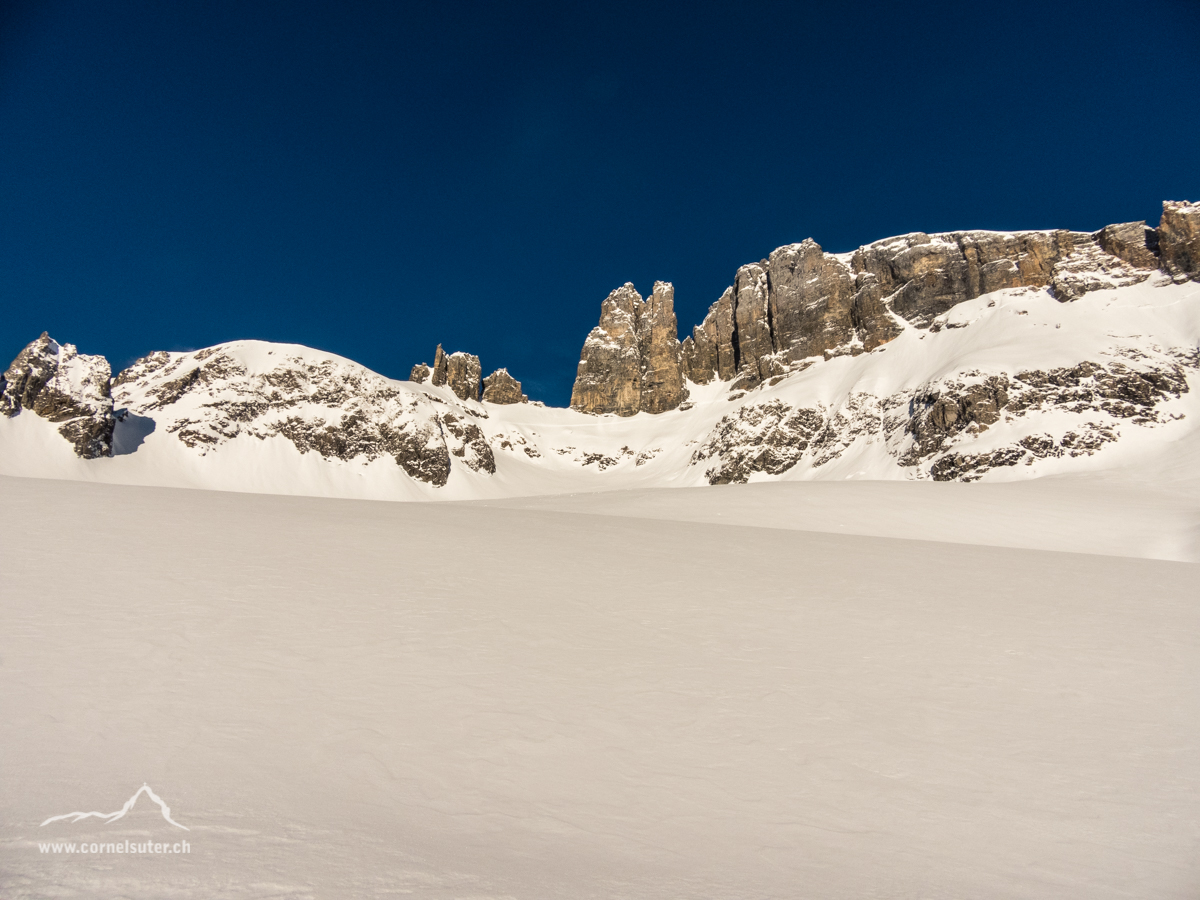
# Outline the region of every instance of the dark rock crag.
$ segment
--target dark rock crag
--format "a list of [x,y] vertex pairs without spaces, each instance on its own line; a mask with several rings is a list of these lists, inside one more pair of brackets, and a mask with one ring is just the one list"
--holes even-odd
[[754,471],[777,475],[789,470],[801,460],[825,425],[825,418],[821,410],[792,407],[778,399],[762,404],[749,404],[721,419],[705,441],[693,454],[690,464],[697,465],[712,460],[705,475],[710,484],[745,483]]
[[10,418],[26,410],[59,425],[59,433],[72,444],[77,455],[87,460],[111,455],[115,420],[110,389],[111,369],[105,357],[80,355],[72,344],[60,345],[44,333],[23,349],[0,378],[0,413]]
[[452,413],[444,413],[439,418],[446,437],[446,443],[450,453],[461,460],[474,471],[493,475],[496,470],[493,452],[484,434],[478,425]]

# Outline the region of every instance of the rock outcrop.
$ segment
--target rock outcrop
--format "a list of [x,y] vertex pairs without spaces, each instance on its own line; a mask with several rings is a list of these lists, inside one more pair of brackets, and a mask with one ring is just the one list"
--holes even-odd
[[784,373],[806,360],[871,351],[895,338],[904,327],[928,328],[938,317],[960,303],[1003,288],[1048,288],[1059,301],[1070,302],[1092,291],[1123,287],[1145,281],[1159,268],[1178,281],[1200,277],[1200,204],[1167,201],[1157,230],[1137,221],[1111,225],[1093,234],[1063,230],[1007,233],[970,231],[935,234],[915,233],[873,242],[849,254],[829,255],[812,239],[778,248],[766,259],[738,268],[734,281],[680,347],[685,378],[698,385],[717,380],[735,382],[734,387],[751,387]]
[[44,333],[23,349],[0,378],[0,413],[11,418],[25,409],[60,426],[59,433],[72,444],[77,455],[87,460],[110,455],[115,421],[110,387],[111,370],[105,357],[80,355],[72,344],[60,345]]
[[1163,271],[1179,280],[1200,280],[1200,203],[1168,201],[1163,204],[1162,220],[1157,231],[1157,241]]
[[444,413],[439,418],[446,437],[446,443],[450,453],[461,460],[472,470],[490,475],[495,473],[496,469],[493,452],[479,426],[461,416],[450,413]]
[[825,418],[821,410],[809,409],[795,409],[778,399],[759,405],[747,405],[722,418],[691,458],[691,465],[699,465],[711,460],[705,475],[710,484],[745,483],[755,471],[777,475],[789,470],[801,460],[815,438],[825,428]]
[[913,444],[905,458],[906,464],[916,465],[924,458],[939,452],[949,440],[968,429],[975,433],[983,431],[998,421],[1009,400],[1010,382],[1005,376],[993,376],[971,384],[943,384],[917,392],[911,403],[913,414],[907,427],[913,438]]
[[[1031,463],[1038,459],[1089,456],[1118,439],[1123,428],[1157,428],[1184,417],[1162,406],[1189,393],[1189,375],[1200,370],[1200,351],[1192,347],[1150,352],[1127,351],[1127,361],[1084,362],[1068,367],[991,375],[971,370],[932,380],[918,388],[884,396],[854,391],[833,406],[796,407],[778,398],[745,403],[720,419],[692,454],[690,465],[701,466],[710,485],[748,481],[757,473],[778,476],[805,461],[814,470],[835,460],[856,444],[882,443],[901,466],[936,480],[976,481],[991,469]],[[1023,419],[1057,430],[1057,434],[1028,434],[1024,425],[999,447],[981,437],[990,430]],[[988,450],[970,452],[977,439],[993,444]]]
[[589,335],[584,345],[572,394],[571,408],[593,414],[633,415],[640,411],[658,413],[676,408],[686,397],[683,380],[683,359],[674,307],[673,286],[665,282],[656,282],[650,298],[644,301],[633,285],[628,283],[613,291],[602,304],[600,323]]
[[501,368],[492,373],[483,380],[483,389],[482,398],[484,402],[502,405],[507,405],[528,402],[528,398],[522,391],[521,383],[511,376],[505,368]]
[[640,408],[640,352],[637,333],[637,318],[643,300],[630,282],[613,291],[602,303],[600,321],[585,340],[571,398],[571,408],[590,413],[614,413],[624,416],[636,414]]
[[1096,242],[1102,250],[1138,269],[1156,269],[1159,265],[1158,232],[1154,229],[1149,228],[1141,221],[1110,225],[1105,227],[1096,234]]
[[445,386],[447,382],[447,357],[440,343],[436,346],[431,383],[435,386]]
[[480,400],[481,368],[479,357],[460,351],[449,355],[446,359],[446,376],[447,384],[460,400],[472,400],[476,401]]
[[428,381],[434,386],[448,386],[460,400],[480,400],[481,374],[481,364],[478,356],[461,352],[446,355],[441,344],[438,344],[435,351],[433,370],[426,363],[419,363],[413,366],[409,379],[415,383],[422,384]]
[[[1050,287],[1052,293],[1059,300],[1065,302],[1073,301],[1092,291],[1113,289],[1132,285],[1147,280],[1154,270],[1131,264],[1123,258],[1106,251],[1099,243],[1081,242],[1069,253],[1060,258],[1054,267]],[[1134,247],[1118,246],[1128,256],[1138,258]]]
[[[238,342],[189,353],[154,352],[120,373],[113,387],[118,402],[136,415],[154,419],[162,430],[202,456],[243,435],[261,440],[283,436],[302,454],[316,453],[325,458],[367,464],[389,457],[412,478],[437,487],[446,485],[456,465],[487,476],[495,472],[494,453],[477,421],[487,417],[464,404],[435,397],[424,391],[385,378],[352,363],[320,357],[316,351],[267,353],[255,342]],[[448,373],[455,374],[454,357],[439,353]]]
[[674,310],[674,287],[668,282],[656,282],[651,295],[645,302],[640,312],[638,327],[638,339],[641,367],[640,410],[651,413],[659,413],[675,409],[685,398],[681,348],[678,336],[677,319]]
[[707,384],[715,378],[722,381],[733,380],[738,368],[736,332],[734,324],[734,289],[730,286],[710,309],[701,324],[693,328],[693,334],[683,342],[682,351],[685,363],[685,376],[695,384]]

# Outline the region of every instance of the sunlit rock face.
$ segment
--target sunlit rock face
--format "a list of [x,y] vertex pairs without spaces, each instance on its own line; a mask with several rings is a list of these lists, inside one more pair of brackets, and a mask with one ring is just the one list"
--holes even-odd
[[674,309],[674,288],[669,282],[655,282],[653,291],[640,310],[638,328],[641,381],[640,410],[651,413],[660,413],[677,408],[687,395],[684,387],[683,362],[676,315]]
[[492,373],[483,380],[483,389],[482,400],[487,403],[506,405],[528,402],[528,397],[522,393],[521,383],[511,376],[506,368],[501,368]]
[[893,340],[906,325],[928,329],[940,315],[969,300],[1006,288],[1049,288],[1060,301],[1073,301],[1087,293],[1141,283],[1159,269],[1180,281],[1200,276],[1200,204],[1167,201],[1157,230],[1137,221],[1110,225],[1093,234],[1063,230],[1015,232],[966,231],[932,235],[918,232],[880,240],[846,254],[828,254],[812,239],[778,248],[766,259],[739,267],[731,285],[682,344],[683,372],[690,382],[734,381],[742,389],[781,375],[808,360],[868,352]]
[[1167,201],[1163,205],[1163,214],[1157,233],[1157,240],[1163,271],[1181,280],[1188,278],[1200,281],[1200,203]]
[[481,389],[481,366],[479,357],[465,352],[445,353],[441,344],[437,344],[432,368],[423,362],[412,366],[409,380],[417,384],[429,383],[435,386],[448,386],[460,400],[479,400]]
[[460,400],[473,400],[478,401],[480,397],[481,373],[481,364],[478,356],[459,351],[452,354],[447,358],[447,384]]
[[641,411],[659,413],[677,408],[686,397],[684,382],[684,360],[674,308],[674,288],[669,282],[655,282],[651,296],[645,300],[629,282],[613,291],[602,305],[600,324],[589,334],[582,351],[571,403],[573,409],[594,414],[614,413],[625,417]]
[[103,356],[80,355],[73,344],[59,344],[44,333],[23,349],[0,378],[0,413],[11,418],[26,410],[59,425],[59,433],[71,443],[77,455],[86,460],[110,455],[115,422],[110,385],[111,369]]

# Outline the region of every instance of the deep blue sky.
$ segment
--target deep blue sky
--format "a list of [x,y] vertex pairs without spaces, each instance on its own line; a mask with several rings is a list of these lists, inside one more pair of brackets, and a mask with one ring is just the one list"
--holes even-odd
[[1200,4],[1196,0],[870,3],[520,3],[80,2],[0,0],[0,351],[5,362],[42,330],[122,366],[151,350],[195,348],[240,337],[300,342],[347,356],[389,376],[405,377],[414,361],[431,361],[435,343],[480,354],[486,371],[505,364],[534,398],[565,405],[582,343],[608,291],[629,279],[645,294],[656,278],[674,281],[681,333],[686,335],[743,264],[809,235],[834,252],[907,231],[1068,227],[1088,231],[1113,221],[1158,220],[1161,199],[1200,199]]

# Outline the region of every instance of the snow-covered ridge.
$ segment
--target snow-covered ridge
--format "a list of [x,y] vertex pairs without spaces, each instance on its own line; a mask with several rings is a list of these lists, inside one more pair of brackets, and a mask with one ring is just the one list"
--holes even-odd
[[1108,283],[1063,303],[1051,286],[1002,288],[957,304],[922,327],[897,318],[897,337],[866,352],[812,359],[750,386],[743,379],[686,385],[689,401],[664,414],[595,415],[522,403],[502,405],[460,398],[448,387],[388,379],[347,359],[300,346],[242,340],[188,353],[153,352],[111,380],[103,358],[83,356],[43,335],[13,362],[0,389],[6,418],[0,419],[0,473],[238,490],[399,499],[464,499],[633,487],[684,486],[746,481],[869,478],[879,479],[1008,480],[1064,472],[1135,467],[1146,470],[1197,445],[1196,374],[1200,364],[1200,282],[1155,271],[1139,271],[1134,279],[1080,264],[1080,278],[1110,277]]
[[104,357],[80,355],[74,345],[57,343],[44,332],[20,353],[0,378],[0,414],[11,418],[26,410],[59,425],[58,431],[73,447],[79,458],[91,459],[110,455],[114,427],[113,404],[110,392],[111,369]]
[[202,456],[242,435],[264,440],[281,436],[303,454],[314,452],[326,459],[370,463],[384,456],[394,461],[409,477],[440,487],[448,481],[452,454],[473,471],[494,472],[492,452],[471,417],[481,413],[453,397],[455,409],[445,408],[452,402],[431,389],[419,390],[410,383],[391,381],[345,359],[317,354],[307,348],[254,342],[235,342],[184,354],[155,353],[135,363],[114,380],[114,401],[130,416],[160,421],[166,432]]

